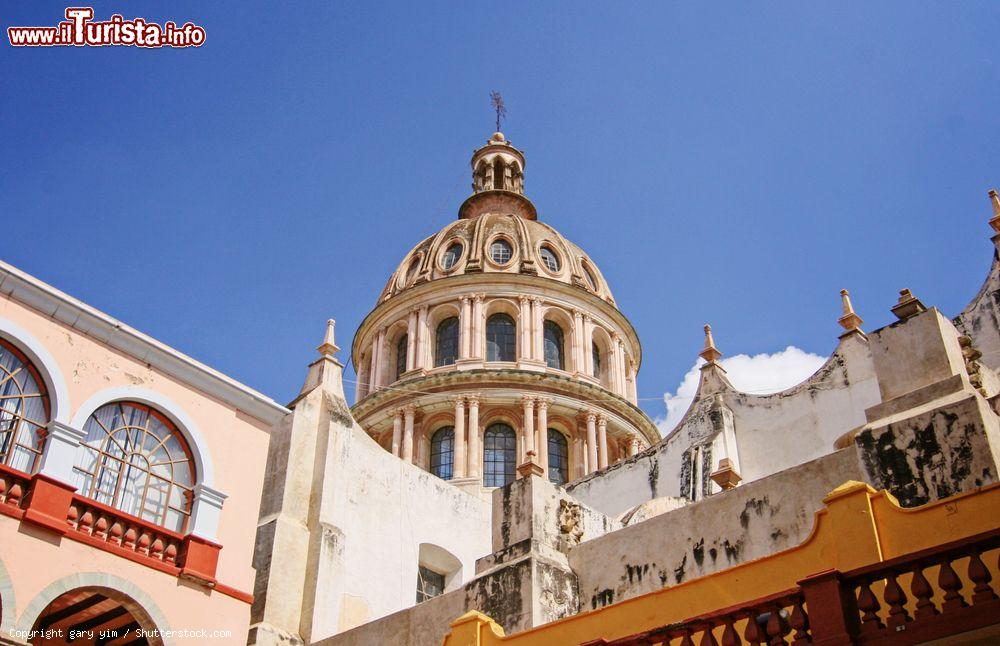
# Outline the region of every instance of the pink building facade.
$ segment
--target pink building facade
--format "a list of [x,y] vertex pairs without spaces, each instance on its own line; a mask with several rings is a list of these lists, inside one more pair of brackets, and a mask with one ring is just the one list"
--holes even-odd
[[270,431],[289,411],[277,403],[4,263],[0,263],[0,643],[148,644],[245,644],[252,598],[254,538]]

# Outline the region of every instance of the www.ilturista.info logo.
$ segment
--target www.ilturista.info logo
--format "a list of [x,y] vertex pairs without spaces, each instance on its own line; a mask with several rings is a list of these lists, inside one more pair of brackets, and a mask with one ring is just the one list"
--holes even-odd
[[118,14],[113,14],[108,21],[93,21],[94,12],[92,7],[70,7],[65,10],[66,21],[60,21],[56,27],[42,27],[28,26],[7,28],[10,45],[21,47],[84,46],[132,46],[148,48],[171,47],[175,48],[198,47],[204,44],[206,36],[204,28],[188,22],[180,27],[170,20],[161,25],[138,18],[127,20]]

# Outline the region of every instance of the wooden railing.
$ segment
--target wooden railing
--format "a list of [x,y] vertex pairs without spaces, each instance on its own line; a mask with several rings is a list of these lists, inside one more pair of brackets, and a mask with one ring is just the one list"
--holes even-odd
[[[1000,599],[990,584],[993,577],[983,555],[1000,569],[995,552],[1000,546],[1000,529],[974,537],[844,573],[830,572],[802,581],[798,587],[785,592],[610,641],[601,639],[584,642],[582,646],[703,646],[739,646],[743,644],[797,645],[815,642],[853,644],[917,644],[1000,624]],[[813,625],[811,614],[824,614],[822,628]]]

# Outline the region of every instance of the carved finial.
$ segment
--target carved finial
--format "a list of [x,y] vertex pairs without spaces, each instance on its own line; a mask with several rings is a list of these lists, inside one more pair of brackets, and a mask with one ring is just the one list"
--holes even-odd
[[716,348],[713,337],[711,326],[707,324],[704,326],[705,340],[705,344],[704,349],[700,352],[699,356],[709,363],[713,363],[722,357],[722,353]]
[[335,342],[335,319],[328,319],[324,338],[322,344],[317,349],[322,356],[329,357],[333,357],[340,349]]
[[842,315],[838,320],[839,323],[847,332],[860,331],[860,327],[863,322],[860,316],[855,313],[848,290],[842,289],[840,292],[842,303]]
[[901,320],[905,320],[922,312],[926,311],[926,308],[919,299],[914,296],[909,289],[903,288],[900,292],[898,303],[890,310]]
[[993,216],[989,222],[990,225],[996,233],[1000,234],[1000,197],[996,189],[990,189],[988,193],[991,200]]

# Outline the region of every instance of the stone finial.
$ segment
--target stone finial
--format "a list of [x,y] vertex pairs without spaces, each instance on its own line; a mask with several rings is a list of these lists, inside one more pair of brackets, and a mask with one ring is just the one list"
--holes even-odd
[[722,357],[722,353],[716,348],[713,337],[711,326],[707,324],[704,326],[705,340],[705,344],[703,349],[699,354],[699,356],[709,363],[713,363]]
[[317,349],[322,356],[327,357],[333,357],[340,349],[335,342],[335,320],[330,318],[327,322],[325,334],[323,342]]
[[840,292],[842,303],[842,316],[838,319],[838,323],[848,332],[861,331],[860,327],[863,321],[855,312],[847,289],[842,289]]
[[533,475],[540,476],[544,476],[544,471],[536,459],[536,453],[533,449],[526,452],[525,461],[517,467],[517,471],[520,477],[527,477]]
[[991,201],[993,217],[989,221],[990,225],[996,233],[1000,234],[1000,197],[996,189],[990,189],[988,193]]
[[927,310],[923,303],[913,295],[909,289],[901,289],[899,295],[898,303],[890,310],[901,320],[905,320]]
[[742,479],[741,475],[737,472],[729,458],[721,458],[718,469],[710,474],[710,478],[725,491],[732,489],[737,486]]

